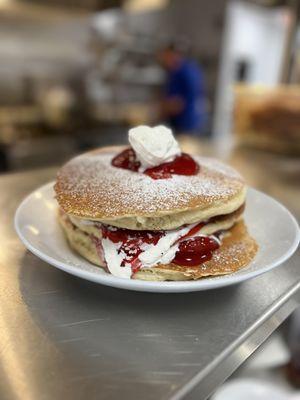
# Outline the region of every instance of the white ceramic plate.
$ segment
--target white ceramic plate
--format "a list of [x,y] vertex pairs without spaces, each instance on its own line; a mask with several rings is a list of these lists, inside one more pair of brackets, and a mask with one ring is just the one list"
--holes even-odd
[[76,254],[70,249],[64,237],[56,218],[57,204],[54,198],[53,183],[49,183],[30,194],[20,205],[15,215],[15,228],[24,245],[35,255],[52,265],[64,271],[84,279],[110,286],[131,290],[153,292],[187,292],[211,289],[226,286],[247,280],[270,270],[280,265],[294,253],[299,243],[299,228],[295,219],[285,207],[267,195],[253,189],[249,189],[247,197],[247,205],[245,215],[246,223],[251,234],[256,240],[259,245],[259,252],[249,266],[233,274],[217,277],[206,278],[196,281],[166,282],[149,282],[119,278],[107,273],[100,268],[93,265]]

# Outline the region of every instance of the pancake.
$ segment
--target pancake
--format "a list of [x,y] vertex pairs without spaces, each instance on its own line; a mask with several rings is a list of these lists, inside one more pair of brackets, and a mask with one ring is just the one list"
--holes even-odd
[[[151,281],[171,281],[194,280],[210,276],[229,274],[235,272],[249,264],[256,254],[258,247],[254,239],[249,236],[243,220],[239,220],[241,215],[233,215],[228,219],[215,220],[210,223],[214,225],[213,231],[223,229],[227,229],[226,233],[222,241],[222,245],[214,252],[211,260],[197,266],[190,267],[176,265],[172,263],[165,265],[161,265],[148,268],[142,268],[132,276],[132,279],[137,279]],[[105,262],[99,257],[99,253],[91,235],[75,226],[65,213],[59,213],[59,221],[65,233],[70,245],[75,251],[95,265],[99,266],[106,270]],[[207,224],[206,231],[210,235],[208,228],[211,224]],[[211,232],[213,227],[210,227]]]
[[146,175],[115,167],[111,165],[112,158],[125,148],[119,147],[109,147],[86,153],[73,159],[62,167],[58,174],[55,186],[56,197],[60,207],[69,215],[86,220],[96,221],[122,228],[137,230],[168,230],[175,229],[183,225],[206,220],[212,217],[231,213],[236,210],[245,202],[246,190],[245,184],[242,178],[236,171],[216,160],[204,157],[194,156],[195,160],[200,164],[200,172],[194,176],[173,175],[171,179],[154,180]]
[[254,257],[257,251],[258,247],[254,239],[249,235],[246,226],[242,220],[232,227],[222,241],[221,247],[214,252],[211,260],[194,267],[189,267],[172,264],[155,266],[156,267],[142,269],[133,276],[133,279],[137,279],[151,281],[172,281],[195,280],[206,277],[224,275],[233,273],[247,266]]
[[[239,220],[245,208],[245,204],[244,204],[236,210],[231,213],[217,216],[210,218],[208,223],[202,228],[201,232],[206,235],[212,234],[220,230],[225,229],[232,226],[237,220]],[[72,224],[79,229],[88,234],[100,238],[102,237],[101,229],[100,231],[99,227],[99,223],[95,221],[87,221],[80,218],[75,217],[71,216],[67,216]]]
[[[66,163],[59,172],[55,186],[56,197],[59,205],[59,220],[71,248],[92,263],[121,278],[162,281],[194,280],[209,276],[220,275],[232,273],[249,264],[257,250],[257,245],[249,235],[242,219],[245,206],[246,186],[242,178],[234,169],[210,158],[194,156],[192,162],[196,167],[191,175],[181,175],[172,171],[169,179],[153,179],[138,166],[139,172],[118,167],[112,165],[112,160],[123,151],[125,147],[108,147],[83,154]],[[184,173],[190,171],[184,166]],[[165,169],[167,164],[161,164]]]

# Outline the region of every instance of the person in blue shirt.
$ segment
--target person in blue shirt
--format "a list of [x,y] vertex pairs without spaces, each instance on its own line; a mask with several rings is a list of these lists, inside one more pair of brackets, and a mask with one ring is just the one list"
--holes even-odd
[[159,51],[158,56],[159,61],[167,73],[167,80],[165,88],[164,98],[161,105],[162,116],[166,121],[177,133],[200,134],[204,127],[205,123],[205,99],[204,80],[202,72],[199,66],[193,61],[185,57],[173,44]]

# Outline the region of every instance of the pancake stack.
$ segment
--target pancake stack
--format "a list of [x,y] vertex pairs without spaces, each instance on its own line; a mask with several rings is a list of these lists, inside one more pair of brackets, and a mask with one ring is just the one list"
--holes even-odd
[[[174,175],[169,179],[154,179],[142,173],[113,166],[111,160],[125,148],[117,147],[107,147],[83,154],[73,159],[63,166],[58,174],[55,190],[59,208],[58,218],[71,247],[84,258],[113,274],[122,278],[162,281],[193,280],[213,275],[229,274],[247,266],[256,254],[257,246],[254,239],[250,237],[243,221],[243,214],[245,207],[246,187],[242,178],[236,171],[216,160],[199,156],[193,157],[199,166],[199,171],[194,175]],[[199,257],[199,262],[195,262],[195,254],[188,253],[193,251],[193,243],[197,245],[205,243],[213,244],[213,249],[208,256]],[[180,259],[180,248],[184,253],[186,263],[175,261]],[[191,254],[192,262],[186,255]]]

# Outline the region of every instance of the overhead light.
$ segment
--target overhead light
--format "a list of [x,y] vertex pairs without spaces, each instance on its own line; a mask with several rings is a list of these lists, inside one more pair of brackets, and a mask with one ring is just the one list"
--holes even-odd
[[0,0],[0,9],[6,8],[12,4],[14,2],[11,0]]
[[168,3],[168,0],[126,0],[124,4],[124,8],[126,11],[133,12],[142,12],[156,10],[160,9],[165,8]]

